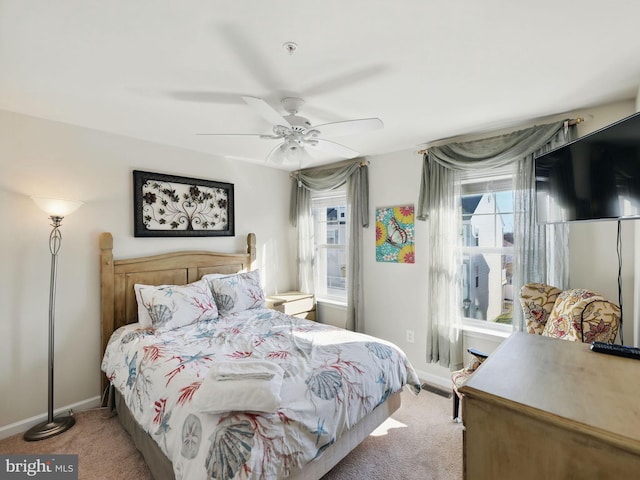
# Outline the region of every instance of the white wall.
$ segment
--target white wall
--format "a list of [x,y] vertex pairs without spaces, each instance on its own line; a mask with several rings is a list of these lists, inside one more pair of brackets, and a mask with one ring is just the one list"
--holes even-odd
[[[422,379],[449,386],[448,369],[426,361],[427,317],[428,253],[430,232],[428,221],[415,221],[415,264],[376,262],[375,247],[375,208],[412,204],[416,207],[418,200],[423,157],[415,150],[370,157],[369,180],[370,197],[369,202],[370,228],[364,229],[363,238],[365,332],[391,341],[403,349]],[[414,342],[407,342],[407,330],[413,332]]]
[[[82,207],[64,220],[62,226],[63,244],[60,252],[56,306],[55,355],[55,408],[67,406],[99,397],[100,331],[98,237],[101,232],[110,231],[114,236],[114,256],[123,258],[184,249],[203,249],[232,252],[245,250],[247,232],[257,234],[258,262],[267,294],[294,288],[294,267],[288,255],[293,234],[288,222],[290,180],[287,172],[244,162],[233,161],[63,124],[0,111],[0,198],[2,287],[0,291],[0,397],[0,436],[11,424],[47,415],[47,356],[50,255],[48,248],[49,221],[28,195],[61,197],[86,202]],[[132,169],[187,176],[233,183],[235,187],[235,237],[182,238],[133,238]]]

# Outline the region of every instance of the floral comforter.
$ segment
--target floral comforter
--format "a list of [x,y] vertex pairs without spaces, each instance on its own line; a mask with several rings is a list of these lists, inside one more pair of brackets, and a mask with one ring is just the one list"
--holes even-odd
[[[172,462],[176,479],[284,478],[296,467],[302,467],[319,456],[344,432],[406,384],[416,393],[420,390],[419,379],[402,351],[391,343],[372,337],[293,317],[265,308],[256,308],[167,331],[142,329],[135,323],[116,330],[111,338],[102,363],[102,369],[123,397],[136,420]],[[193,399],[212,365],[218,362],[247,358],[268,360],[284,368],[280,404],[275,413],[226,412],[220,414],[204,413],[195,409]]]

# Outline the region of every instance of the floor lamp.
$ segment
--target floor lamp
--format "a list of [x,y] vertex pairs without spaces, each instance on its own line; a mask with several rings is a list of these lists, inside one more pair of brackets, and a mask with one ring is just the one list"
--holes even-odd
[[51,266],[49,312],[48,375],[48,416],[47,421],[38,424],[29,429],[24,435],[24,439],[28,441],[42,440],[64,432],[75,424],[75,419],[71,415],[54,417],[53,413],[54,405],[53,397],[54,389],[54,339],[55,303],[57,268],[58,253],[61,245],[62,238],[60,230],[62,219],[73,212],[82,205],[82,202],[75,202],[55,199],[32,197],[33,201],[50,217],[52,229],[49,239],[49,246],[51,254]]

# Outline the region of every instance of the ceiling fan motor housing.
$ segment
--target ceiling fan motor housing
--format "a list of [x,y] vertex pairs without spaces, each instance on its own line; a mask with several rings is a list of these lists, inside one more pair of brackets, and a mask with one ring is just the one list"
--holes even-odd
[[284,117],[288,122],[293,130],[303,133],[312,125],[309,120],[303,117],[296,115],[288,115]]

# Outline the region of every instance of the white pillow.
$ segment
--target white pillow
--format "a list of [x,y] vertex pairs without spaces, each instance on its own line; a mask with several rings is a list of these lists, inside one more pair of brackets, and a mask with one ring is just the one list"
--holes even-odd
[[255,270],[249,272],[228,276],[209,278],[208,281],[212,291],[220,314],[223,315],[240,312],[249,309],[254,308],[265,307],[265,302],[264,293],[260,281],[259,271]]
[[137,284],[134,287],[138,304],[138,319],[142,327],[146,328],[150,327],[164,329],[173,329],[199,321],[214,319],[218,317],[218,310],[211,291],[207,282],[202,280],[186,285],[169,285],[153,286]]

